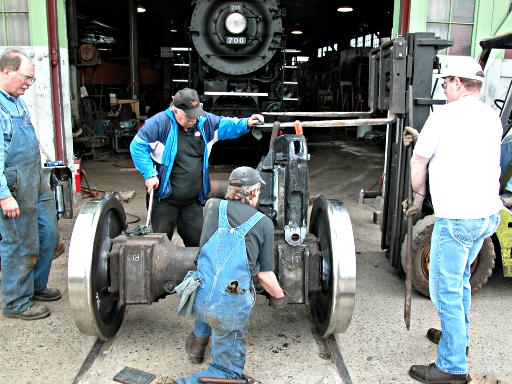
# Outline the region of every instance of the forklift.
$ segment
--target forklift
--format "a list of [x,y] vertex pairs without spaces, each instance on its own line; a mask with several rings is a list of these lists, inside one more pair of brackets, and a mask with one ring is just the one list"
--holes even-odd
[[[400,203],[406,199],[408,187],[410,183],[409,167],[402,141],[402,129],[388,129],[386,153],[385,176],[383,191],[383,204],[381,224],[381,248],[386,250],[386,255],[396,269],[406,269],[406,219]],[[497,264],[502,266],[503,276],[512,278],[512,233],[509,228],[512,227],[512,212],[504,208],[501,217],[501,223],[495,234],[485,240],[477,257],[471,266],[471,288],[475,291],[485,285]],[[412,284],[416,291],[425,296],[429,297],[429,271],[430,241],[435,219],[432,203],[427,192],[420,217],[415,219],[412,232]],[[429,71],[427,83],[422,79],[418,81],[416,66],[420,58],[418,50],[408,49],[408,67],[407,80],[409,84],[408,107],[409,124],[420,132],[433,105],[445,103],[444,101],[432,99],[439,80],[435,80],[433,90],[430,90],[432,78]],[[504,99],[497,99],[493,101],[499,110],[503,128],[503,138],[502,149],[507,145],[512,145],[512,136],[508,134],[511,126],[512,96],[512,81]],[[479,62],[484,69],[493,49],[512,49],[512,32],[492,38],[482,40],[480,44],[483,50]],[[512,174],[510,158],[502,171],[502,190]],[[434,72],[440,70],[439,61],[435,55],[430,59]],[[424,97],[427,91],[431,92],[429,97]],[[421,47],[422,43],[415,46]]]

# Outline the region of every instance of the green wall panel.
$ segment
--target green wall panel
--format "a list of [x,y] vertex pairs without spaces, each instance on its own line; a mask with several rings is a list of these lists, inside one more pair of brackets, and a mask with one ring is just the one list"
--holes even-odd
[[[48,22],[46,4],[47,0],[29,0],[29,20],[31,45],[36,46],[48,46],[49,42],[48,29]],[[57,8],[58,28],[59,44],[60,48],[68,48],[68,39],[67,34],[65,0],[57,0]]]
[[58,22],[59,40],[59,44],[60,48],[68,48],[67,24],[66,19],[66,10],[65,6],[66,0],[58,0],[58,5],[57,12]]
[[31,45],[36,46],[48,46],[47,14],[46,9],[46,0],[29,0],[29,15],[30,35]]
[[[478,11],[475,20],[475,31],[473,35],[472,54],[473,57],[477,57],[481,53],[481,49],[479,43],[480,40],[498,35],[503,33],[512,31],[512,19],[510,15],[509,8],[510,4],[509,0],[477,0],[477,7]],[[503,56],[503,51],[497,51],[492,53]]]
[[392,36],[390,37],[394,38],[397,37],[400,27],[400,14],[401,0],[394,0],[393,22],[392,32]]
[[[472,39],[471,50],[471,55],[477,58],[481,51],[479,43],[481,39],[487,38],[507,32],[512,31],[512,18],[509,11],[510,4],[510,0],[475,0],[474,30]],[[426,31],[426,23],[428,15],[428,8],[429,0],[411,0],[411,10],[409,28],[409,32],[421,32]],[[395,0],[395,10],[393,22],[393,37],[398,33],[400,22],[400,14],[399,10],[403,0]]]

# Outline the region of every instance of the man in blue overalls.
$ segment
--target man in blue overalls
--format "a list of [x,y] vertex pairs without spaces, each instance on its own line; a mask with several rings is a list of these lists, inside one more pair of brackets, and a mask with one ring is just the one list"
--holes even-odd
[[0,135],[0,204],[2,211],[0,215],[0,247],[2,278],[3,316],[28,320],[40,319],[49,316],[50,312],[47,306],[33,304],[33,300],[44,301],[53,301],[62,298],[58,289],[46,288],[52,260],[58,244],[59,236],[57,224],[54,198],[49,185],[49,179],[42,173],[38,141],[25,103],[20,97],[35,80],[33,63],[19,51],[11,50],[0,56],[0,127],[2,131]]
[[211,360],[208,368],[189,377],[176,379],[175,383],[184,384],[198,383],[200,378],[214,378],[241,379],[246,358],[246,329],[255,299],[255,291],[252,277],[256,277],[261,285],[271,297],[271,305],[276,308],[283,308],[285,304],[285,294],[281,288],[273,271],[274,264],[273,251],[274,228],[271,220],[255,209],[259,197],[262,180],[258,171],[249,167],[239,167],[230,174],[226,200],[210,199],[205,206],[205,218],[200,243],[200,250],[197,261],[197,270],[188,274],[176,290],[181,296],[179,314],[184,315],[192,314],[195,318],[194,332],[189,335],[186,344],[187,355],[192,363],[202,363],[210,335],[212,339]]

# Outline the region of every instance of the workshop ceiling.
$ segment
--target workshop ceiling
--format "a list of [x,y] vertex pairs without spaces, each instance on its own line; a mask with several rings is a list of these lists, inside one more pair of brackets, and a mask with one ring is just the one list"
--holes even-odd
[[[391,33],[393,9],[393,0],[325,0],[321,2],[310,0],[281,0],[281,6],[286,9],[287,48],[299,49],[306,54],[313,54],[320,47],[336,43],[343,47],[348,46],[348,41],[352,38],[370,33],[379,33],[381,37],[389,37]],[[139,57],[149,59],[158,57],[162,46],[191,46],[187,33],[194,2],[179,0],[140,0],[147,12],[137,14],[139,41],[138,45]],[[79,40],[86,41],[88,36],[96,40],[98,46],[110,47],[109,53],[112,57],[122,59],[128,56],[128,44],[128,0],[76,0],[76,9]],[[342,6],[351,6],[354,10],[349,13],[341,13],[336,10]],[[299,28],[303,31],[302,35],[292,35],[290,30]],[[174,28],[178,32],[170,32]]]

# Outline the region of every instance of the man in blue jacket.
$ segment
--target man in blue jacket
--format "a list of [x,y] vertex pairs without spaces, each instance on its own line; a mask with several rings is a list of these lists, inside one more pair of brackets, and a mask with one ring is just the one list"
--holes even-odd
[[135,166],[144,178],[148,192],[155,189],[155,198],[153,204],[151,219],[153,231],[157,233],[166,233],[171,241],[175,225],[179,234],[183,239],[185,246],[199,246],[203,220],[203,206],[210,189],[210,183],[208,171],[208,157],[214,143],[219,140],[236,138],[250,131],[253,126],[263,122],[263,115],[255,114],[248,118],[221,117],[206,112],[202,109],[197,92],[189,87],[177,92],[169,108],[149,118],[130,144],[131,155]]

